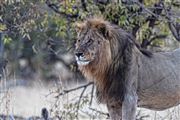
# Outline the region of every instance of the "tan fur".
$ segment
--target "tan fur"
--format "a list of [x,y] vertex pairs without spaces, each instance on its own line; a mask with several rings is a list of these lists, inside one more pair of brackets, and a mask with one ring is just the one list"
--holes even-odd
[[[106,21],[101,18],[92,18],[78,24],[80,28],[78,31],[76,46],[75,50],[76,58],[80,70],[88,80],[93,80],[97,87],[97,96],[100,102],[107,104],[110,113],[113,120],[135,120],[136,107],[138,106],[152,109],[157,110],[161,110],[166,109],[179,104],[180,102],[180,61],[180,48],[172,52],[154,53],[141,49],[135,42],[133,37],[128,33],[117,26],[113,25]],[[82,55],[78,56],[79,52]]]
[[105,90],[106,83],[106,79],[105,77],[107,76],[103,75],[107,72],[106,71],[108,68],[112,60],[111,59],[111,54],[110,47],[109,43],[103,43],[103,46],[99,49],[101,49],[101,53],[99,53],[99,58],[103,58],[104,59],[99,59],[99,60],[97,64],[93,64],[83,67],[79,67],[79,68],[83,74],[84,74],[87,79],[88,77],[88,80],[91,80],[95,82],[99,89],[103,90],[104,88]]

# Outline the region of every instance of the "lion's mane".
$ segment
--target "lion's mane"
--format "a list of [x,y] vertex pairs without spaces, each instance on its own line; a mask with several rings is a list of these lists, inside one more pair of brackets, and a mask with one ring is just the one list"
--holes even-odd
[[[81,72],[88,78],[93,79],[97,87],[97,96],[99,100],[99,101],[104,103],[108,101],[112,101],[122,102],[126,89],[126,80],[128,77],[128,72],[130,69],[132,62],[133,50],[137,50],[149,57],[153,54],[149,52],[141,49],[135,42],[133,37],[127,32],[118,27],[118,26],[110,24],[110,23],[100,18],[92,18],[94,19],[89,19],[83,22],[78,24],[78,28],[90,30],[91,29],[99,29],[97,30],[101,32],[102,37],[105,37],[109,42],[108,47],[107,44],[100,48],[101,50],[99,60],[99,64],[90,65],[80,68]],[[110,54],[107,49],[110,47]]]

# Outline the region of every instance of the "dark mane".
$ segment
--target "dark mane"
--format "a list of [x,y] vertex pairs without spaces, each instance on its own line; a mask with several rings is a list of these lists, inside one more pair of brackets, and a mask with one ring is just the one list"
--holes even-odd
[[[115,30],[120,31],[120,33],[123,33],[127,38],[128,40],[125,42],[132,42],[139,50],[142,54],[150,58],[152,57],[153,53],[150,51],[141,47],[140,45],[135,39],[131,33],[129,33],[126,31],[122,29],[118,26],[113,24],[112,25],[110,24]],[[121,35],[123,34],[119,34]]]
[[[115,53],[116,49],[118,49],[117,54],[112,55],[113,62],[109,68],[106,72],[106,76],[107,80],[105,82],[105,86],[103,91],[98,91],[98,88],[97,91],[97,95],[100,101],[103,102],[104,98],[107,96],[110,101],[116,101],[120,102],[123,101],[125,92],[126,92],[126,82],[129,70],[132,63],[132,58],[133,50],[132,52],[133,47],[137,47],[140,52],[144,55],[150,58],[151,58],[153,54],[149,51],[141,48],[140,46],[135,40],[132,36],[132,35],[123,30],[117,26],[112,25],[114,26],[108,30],[114,33],[110,35],[112,35],[111,38],[113,38],[109,41],[113,42],[109,44],[114,44],[114,42],[118,42],[117,43],[118,48],[113,48],[113,45],[111,45],[112,51],[112,53]],[[120,86],[122,87],[119,87]]]
[[97,18],[93,19],[89,19],[82,23],[76,25],[81,34],[81,31],[94,31],[97,34],[103,38],[108,41],[108,45],[109,47],[110,53],[102,52],[101,54],[100,63],[95,65],[90,65],[85,67],[81,67],[81,70],[83,74],[91,79],[91,78],[95,79],[94,81],[97,87],[97,96],[100,102],[106,103],[108,101],[114,101],[121,102],[123,101],[126,90],[126,83],[128,75],[131,65],[133,62],[132,60],[135,53],[134,50],[139,50],[139,52],[148,57],[152,57],[152,53],[148,51],[141,48],[135,41],[131,34],[130,34],[116,25],[112,25],[112,24],[102,19],[98,19]]
[[127,37],[128,37],[130,41],[132,41],[142,54],[150,58],[152,57],[153,53],[150,51],[141,47],[138,42],[136,42],[135,38],[131,35],[133,34],[127,33],[128,34]]

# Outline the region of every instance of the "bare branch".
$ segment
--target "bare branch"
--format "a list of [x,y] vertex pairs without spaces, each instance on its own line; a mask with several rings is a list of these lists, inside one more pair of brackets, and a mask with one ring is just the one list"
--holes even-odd
[[91,110],[103,115],[107,116],[107,118],[111,118],[110,117],[109,113],[106,113],[93,108],[88,108]]
[[153,37],[149,40],[145,39],[143,39],[143,43],[142,41],[141,46],[143,48],[147,48],[147,46],[151,45],[152,42],[157,39],[164,39],[168,36],[166,35],[157,35]]
[[85,0],[81,0],[81,4],[84,10],[87,11],[89,11],[87,9],[87,5]]
[[88,86],[84,86],[84,88],[80,95],[77,106],[76,111],[76,118],[78,118],[78,113],[81,100],[84,93],[87,87]]
[[156,36],[155,36],[150,39],[150,43],[155,40],[158,39],[163,39],[167,37],[167,35],[158,35]]
[[105,5],[109,3],[111,0],[94,0],[96,3],[103,4]]
[[91,97],[89,104],[90,105],[92,105],[94,93],[95,85],[93,84],[92,86]]
[[135,1],[137,2],[133,2],[135,3],[148,13],[157,18],[160,16],[158,15],[157,15],[150,10],[145,7],[142,3]]
[[180,23],[173,23],[169,22],[169,28],[171,32],[177,41],[180,41]]
[[168,21],[169,28],[172,34],[178,42],[179,40],[180,42],[180,23],[179,23],[172,21],[172,17],[170,11],[171,13],[171,9],[166,9],[164,5],[163,3],[163,6],[166,14],[166,18],[170,21]]
[[64,91],[60,93],[55,97],[58,98],[60,96],[67,94],[73,91],[79,90],[80,89],[85,88],[93,84],[93,82],[89,82],[89,83],[79,86],[78,87],[67,90],[62,90]]
[[149,117],[151,116],[147,115],[141,115],[141,111],[139,110],[136,116],[136,120],[144,120],[148,118]]

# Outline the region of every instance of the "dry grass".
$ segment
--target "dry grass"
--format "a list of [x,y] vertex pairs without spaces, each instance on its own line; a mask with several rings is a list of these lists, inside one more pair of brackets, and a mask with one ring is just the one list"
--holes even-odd
[[[15,86],[9,89],[3,89],[3,91],[1,86],[0,101],[0,114],[9,115],[14,115],[21,116],[25,118],[27,118],[31,116],[41,116],[41,109],[45,107],[49,110],[50,110],[50,116],[58,116],[67,120],[72,119],[78,118],[83,120],[87,119],[88,120],[97,119],[101,120],[107,118],[107,110],[105,106],[97,103],[94,97],[93,101],[91,105],[90,106],[91,100],[92,86],[88,87],[87,88],[82,96],[81,95],[83,89],[80,89],[61,96],[57,97],[58,93],[63,91],[62,83],[61,85],[54,84],[48,85],[46,85],[39,81],[35,81],[37,83],[24,86]],[[180,120],[180,106],[178,106],[164,111],[158,112],[152,111],[145,109],[138,109],[141,111],[140,116],[144,115],[148,115],[150,116],[143,119],[146,120]],[[78,83],[70,86],[73,87],[79,85]],[[81,96],[81,100],[79,103],[79,98]],[[78,106],[78,110],[77,112],[77,108]]]

